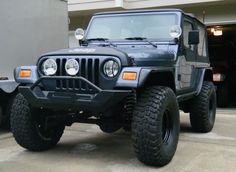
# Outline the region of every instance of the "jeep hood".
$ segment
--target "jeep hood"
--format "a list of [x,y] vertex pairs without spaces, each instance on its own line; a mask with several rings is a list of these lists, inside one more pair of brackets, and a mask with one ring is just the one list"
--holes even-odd
[[145,65],[154,66],[164,61],[166,62],[175,61],[176,54],[174,50],[157,48],[150,48],[144,47],[146,48],[142,48],[136,47],[138,48],[120,48],[121,51],[126,53],[129,57],[131,57],[138,66],[141,65]]
[[95,46],[97,47],[83,47],[67,49],[60,50],[53,52],[45,54],[41,57],[48,56],[60,56],[67,55],[65,56],[72,55],[80,55],[87,56],[91,55],[98,56],[115,56],[119,58],[120,59],[123,66],[127,66],[131,65],[132,60],[137,66],[142,65],[147,66],[145,65],[152,66],[159,64],[161,60],[162,61],[168,62],[176,60],[175,59],[175,53],[174,49],[166,48],[170,46],[164,46],[165,48],[154,48],[146,47],[115,47],[117,48],[109,47],[99,47]]
[[119,58],[120,59],[123,66],[130,66],[131,64],[131,58],[124,52],[118,49],[110,47],[99,47],[95,46],[97,47],[81,47],[68,49],[64,49],[53,52],[48,53],[41,56],[41,58],[45,56],[70,56],[81,55],[86,57],[87,56],[91,56],[89,55],[96,56],[114,56]]

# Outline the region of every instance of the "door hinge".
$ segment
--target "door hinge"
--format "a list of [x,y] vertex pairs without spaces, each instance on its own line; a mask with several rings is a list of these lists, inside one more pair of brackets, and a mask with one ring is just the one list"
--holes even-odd
[[179,82],[180,80],[181,82],[181,74],[178,74],[177,78]]

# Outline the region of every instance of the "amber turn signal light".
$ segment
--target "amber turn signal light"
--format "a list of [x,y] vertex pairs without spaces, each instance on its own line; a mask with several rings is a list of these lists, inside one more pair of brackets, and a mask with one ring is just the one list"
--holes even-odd
[[122,76],[122,79],[125,80],[136,80],[137,74],[136,72],[124,72]]
[[19,74],[20,77],[30,77],[31,75],[31,70],[27,69],[22,69]]

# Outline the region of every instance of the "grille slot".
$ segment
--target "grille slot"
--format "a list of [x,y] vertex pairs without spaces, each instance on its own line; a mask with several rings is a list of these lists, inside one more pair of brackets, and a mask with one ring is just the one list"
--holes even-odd
[[[99,82],[99,70],[100,60],[97,58],[86,58],[80,57],[82,58],[75,58],[75,61],[76,59],[80,66],[80,68],[78,74],[75,76],[80,76],[85,78],[94,84],[98,86]],[[56,90],[70,91],[85,92],[93,92],[93,89],[86,83],[80,80],[73,79],[67,80],[63,79],[60,79],[56,80]],[[65,70],[65,64],[67,60],[71,58],[72,57],[67,57],[69,58],[57,58],[56,61],[58,66],[58,70],[56,74],[58,76],[68,76],[68,75]]]

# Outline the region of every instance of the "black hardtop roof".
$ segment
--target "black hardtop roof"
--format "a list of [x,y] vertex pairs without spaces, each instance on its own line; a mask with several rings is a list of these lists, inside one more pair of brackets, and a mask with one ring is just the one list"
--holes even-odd
[[168,9],[149,9],[135,10],[119,11],[115,11],[103,12],[95,13],[94,16],[105,15],[121,14],[137,13],[141,13],[156,12],[179,12],[185,15],[186,16],[190,17],[190,18],[194,19],[200,23],[203,24],[202,22],[195,17],[192,15],[194,14],[186,13],[182,10],[180,9],[170,8],[166,8]]
[[113,11],[103,12],[95,13],[95,15],[107,15],[116,14],[120,14],[135,13],[141,13],[156,12],[178,12],[185,13],[180,9],[144,9],[140,10],[134,10],[118,11]]

